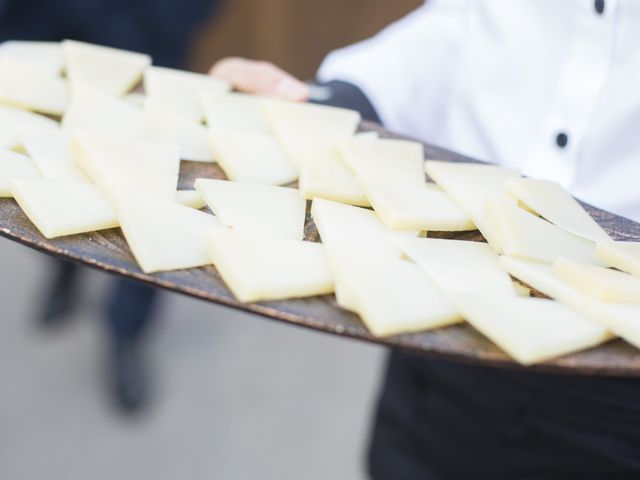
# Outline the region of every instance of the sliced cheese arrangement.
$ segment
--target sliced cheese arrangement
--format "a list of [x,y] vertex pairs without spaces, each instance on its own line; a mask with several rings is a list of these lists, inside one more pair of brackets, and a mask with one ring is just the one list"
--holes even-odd
[[[425,158],[422,143],[380,137],[372,132],[358,132],[360,114],[350,110],[231,92],[229,84],[211,76],[153,66],[150,58],[143,54],[72,41],[56,42],[5,42],[0,49],[0,196],[12,197],[44,238],[54,238],[119,227],[140,269],[147,274],[208,266],[201,274],[221,277],[237,301],[264,302],[335,294],[337,306],[358,315],[372,335],[382,337],[436,329],[465,321],[518,362],[526,366],[593,347],[617,335],[640,349],[640,243],[613,241],[576,199],[557,183],[523,177],[514,169],[476,163],[452,163]],[[217,162],[219,166],[189,165],[203,176],[224,174],[226,179],[183,177],[178,187],[181,161]],[[480,235],[464,233],[477,228],[487,242],[476,241]]]

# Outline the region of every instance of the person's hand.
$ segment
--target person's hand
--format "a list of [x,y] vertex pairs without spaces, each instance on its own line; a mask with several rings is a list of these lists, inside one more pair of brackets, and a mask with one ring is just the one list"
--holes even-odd
[[217,62],[209,69],[209,74],[229,82],[234,89],[241,92],[280,97],[286,99],[296,101],[306,101],[309,97],[309,89],[307,85],[275,65],[269,62],[252,60],[236,57],[226,57]]

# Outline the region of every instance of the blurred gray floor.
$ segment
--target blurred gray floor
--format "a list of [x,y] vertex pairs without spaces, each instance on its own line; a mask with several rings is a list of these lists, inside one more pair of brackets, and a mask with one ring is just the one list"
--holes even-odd
[[68,326],[54,332],[39,331],[34,324],[38,289],[47,276],[50,259],[5,239],[0,239],[0,479],[26,480],[175,479],[365,479],[364,463],[367,435],[384,353],[380,348],[271,322],[175,295],[166,295],[159,324],[150,340],[150,359],[155,379],[156,401],[147,415],[134,421],[125,421],[113,412],[105,394],[103,376],[105,346],[98,314],[108,276],[88,270],[82,292],[83,304]]

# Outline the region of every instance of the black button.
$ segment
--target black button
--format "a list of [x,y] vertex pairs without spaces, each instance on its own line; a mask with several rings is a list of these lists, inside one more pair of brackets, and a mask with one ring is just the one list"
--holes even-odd
[[604,11],[605,7],[605,0],[595,0],[594,7],[597,14],[602,15]]
[[561,132],[557,134],[556,139],[556,144],[561,148],[565,148],[568,143],[568,136],[565,132]]

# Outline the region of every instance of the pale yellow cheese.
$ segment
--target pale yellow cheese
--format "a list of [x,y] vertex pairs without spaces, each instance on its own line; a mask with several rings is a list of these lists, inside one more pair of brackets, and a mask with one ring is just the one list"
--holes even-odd
[[503,185],[506,179],[520,177],[519,173],[515,170],[507,168],[481,164],[461,163],[428,160],[425,164],[425,169],[428,175],[466,212],[495,251],[500,252],[500,247],[497,237],[490,224],[485,207],[485,200],[497,196],[506,199],[510,199],[503,190]]
[[199,95],[206,94],[220,95],[230,91],[230,86],[227,82],[209,75],[155,66],[147,69],[144,74],[144,86],[148,97],[158,101],[192,122],[200,123],[203,119],[203,113],[200,103]]
[[396,243],[407,256],[419,265],[425,272],[443,291],[455,296],[459,292],[481,293],[489,298],[515,296],[514,290],[510,278],[498,265],[498,257],[488,244],[479,242],[430,238],[412,238],[405,236],[395,236]]
[[328,148],[353,136],[360,121],[360,116],[358,112],[351,110],[327,106],[283,101],[284,100],[266,100],[263,105],[271,129],[293,163],[300,167],[305,157],[308,153],[321,148]]
[[563,281],[553,273],[551,266],[543,263],[519,259],[505,256],[500,259],[500,264],[508,273],[531,286],[546,295],[564,304],[593,321],[600,324],[638,348],[640,347],[640,305],[632,304],[607,303],[590,298]]
[[640,277],[640,242],[616,241],[612,242],[598,242],[596,251],[598,259],[604,264],[618,269],[636,276]]
[[64,40],[62,44],[65,59],[67,76],[71,84],[72,88],[89,86],[111,96],[122,96],[134,87],[141,80],[143,72],[151,63],[151,57],[144,54],[108,47],[70,40]]
[[8,106],[0,105],[0,149],[15,149],[20,143],[17,134],[24,129],[49,129],[54,130],[59,128],[59,123],[45,116]]
[[214,158],[208,142],[208,133],[205,126],[179,114],[158,101],[153,97],[147,97],[144,106],[147,123],[160,141],[180,146],[180,155],[183,160],[203,162],[213,162]]
[[198,191],[194,190],[178,190],[176,193],[176,197],[175,199],[177,203],[196,209],[202,209],[207,205],[202,196]]
[[366,178],[371,175],[391,181],[400,186],[415,186],[419,187],[425,185],[424,164],[424,153],[422,144],[413,141],[393,139],[372,139],[359,137],[343,142],[337,146],[337,150],[345,162],[357,176]]
[[22,180],[14,179],[11,184],[11,191],[18,204],[32,222],[46,238],[51,238],[117,227],[118,223],[115,211],[105,196],[97,186],[85,182],[61,181],[44,179]]
[[213,215],[179,204],[172,200],[168,201],[145,195],[130,192],[118,191],[115,195],[116,212],[125,238],[143,272],[149,273],[198,267],[211,263],[205,248],[206,231],[219,223]]
[[364,191],[358,182],[355,175],[333,148],[320,148],[308,153],[305,157],[302,164],[299,181],[299,189],[304,198],[311,200],[315,198],[326,199],[353,205],[368,207],[370,204]]
[[553,271],[559,278],[591,298],[607,302],[630,303],[640,303],[640,279],[626,273],[602,267],[578,263],[564,258],[559,258],[553,266]]
[[594,241],[607,241],[611,240],[609,236],[571,195],[557,182],[527,178],[511,178],[504,183],[504,187],[508,194],[520,201],[550,222],[575,235]]
[[179,148],[173,145],[149,142],[116,136],[76,130],[72,139],[72,149],[76,160],[85,172],[102,190],[112,201],[115,190],[122,189],[171,201],[175,200],[180,165]]
[[120,98],[113,98],[97,90],[89,88],[75,88],[71,100],[62,121],[63,128],[69,132],[75,129],[80,129],[142,139],[154,139],[145,115],[142,110],[127,100]]
[[41,175],[37,167],[29,157],[18,153],[6,150],[0,150],[0,197],[12,197],[10,185],[11,180],[16,179],[31,179],[40,177]]
[[599,345],[610,338],[606,328],[586,318],[560,303],[548,299],[507,296],[499,300],[472,293],[464,293],[456,296],[454,303],[469,323],[495,343],[514,359],[524,365],[537,363]]
[[295,189],[275,186],[251,184],[221,180],[199,178],[195,182],[195,189],[201,193],[210,209],[214,212],[223,226],[249,232],[255,235],[280,237],[295,240],[301,240],[304,235],[306,204]]
[[295,181],[298,177],[298,170],[289,159],[273,136],[266,133],[254,133],[225,130],[210,130],[210,146],[216,157],[219,164],[229,179],[238,182],[271,185],[283,185]]
[[398,182],[388,176],[366,175],[358,177],[359,183],[363,188],[372,206],[387,227],[402,230],[457,231],[474,230],[475,226],[465,211],[445,193],[439,190],[426,187],[424,182],[420,185],[416,185]]
[[51,180],[78,181],[90,182],[90,180],[75,161],[71,149],[71,138],[65,131],[50,129],[30,128],[20,130],[17,135],[20,143],[26,152],[36,165],[44,178]]
[[514,280],[512,283],[515,291],[517,295],[524,297],[530,297],[532,294],[532,289]]
[[2,103],[14,105],[18,107],[46,114],[61,116],[65,111],[69,102],[69,93],[67,83],[60,75],[42,70],[31,64],[13,56],[0,56],[0,99]]
[[272,134],[263,109],[263,102],[266,98],[261,96],[238,93],[231,93],[223,95],[216,93],[201,93],[200,102],[208,126],[213,129],[256,134]]
[[366,139],[376,139],[380,138],[378,133],[374,131],[363,131],[355,134],[356,139],[357,138]]
[[343,285],[349,293],[350,309],[358,313],[371,333],[376,336],[386,336],[421,331],[440,327],[461,321],[461,317],[457,310],[429,278],[415,264],[399,258],[378,257],[365,250],[342,246],[330,246],[327,250],[336,284]]
[[279,300],[328,294],[333,291],[333,282],[325,252],[320,244],[255,234],[247,231],[219,227],[208,229],[207,246],[210,257],[225,283],[239,300],[246,303],[260,301]]
[[498,233],[502,252],[506,255],[553,264],[559,257],[564,257],[578,261],[593,264],[598,264],[595,253],[595,242],[574,235],[547,221],[531,214],[518,207],[511,202],[496,198],[487,200],[486,206],[488,218]]
[[57,75],[61,74],[64,67],[64,59],[62,47],[59,42],[35,41],[29,41],[11,40],[0,43],[0,57],[11,56],[18,58],[22,61],[30,64],[44,72]]
[[124,100],[130,104],[140,109],[143,109],[147,96],[143,93],[134,91],[124,96]]

